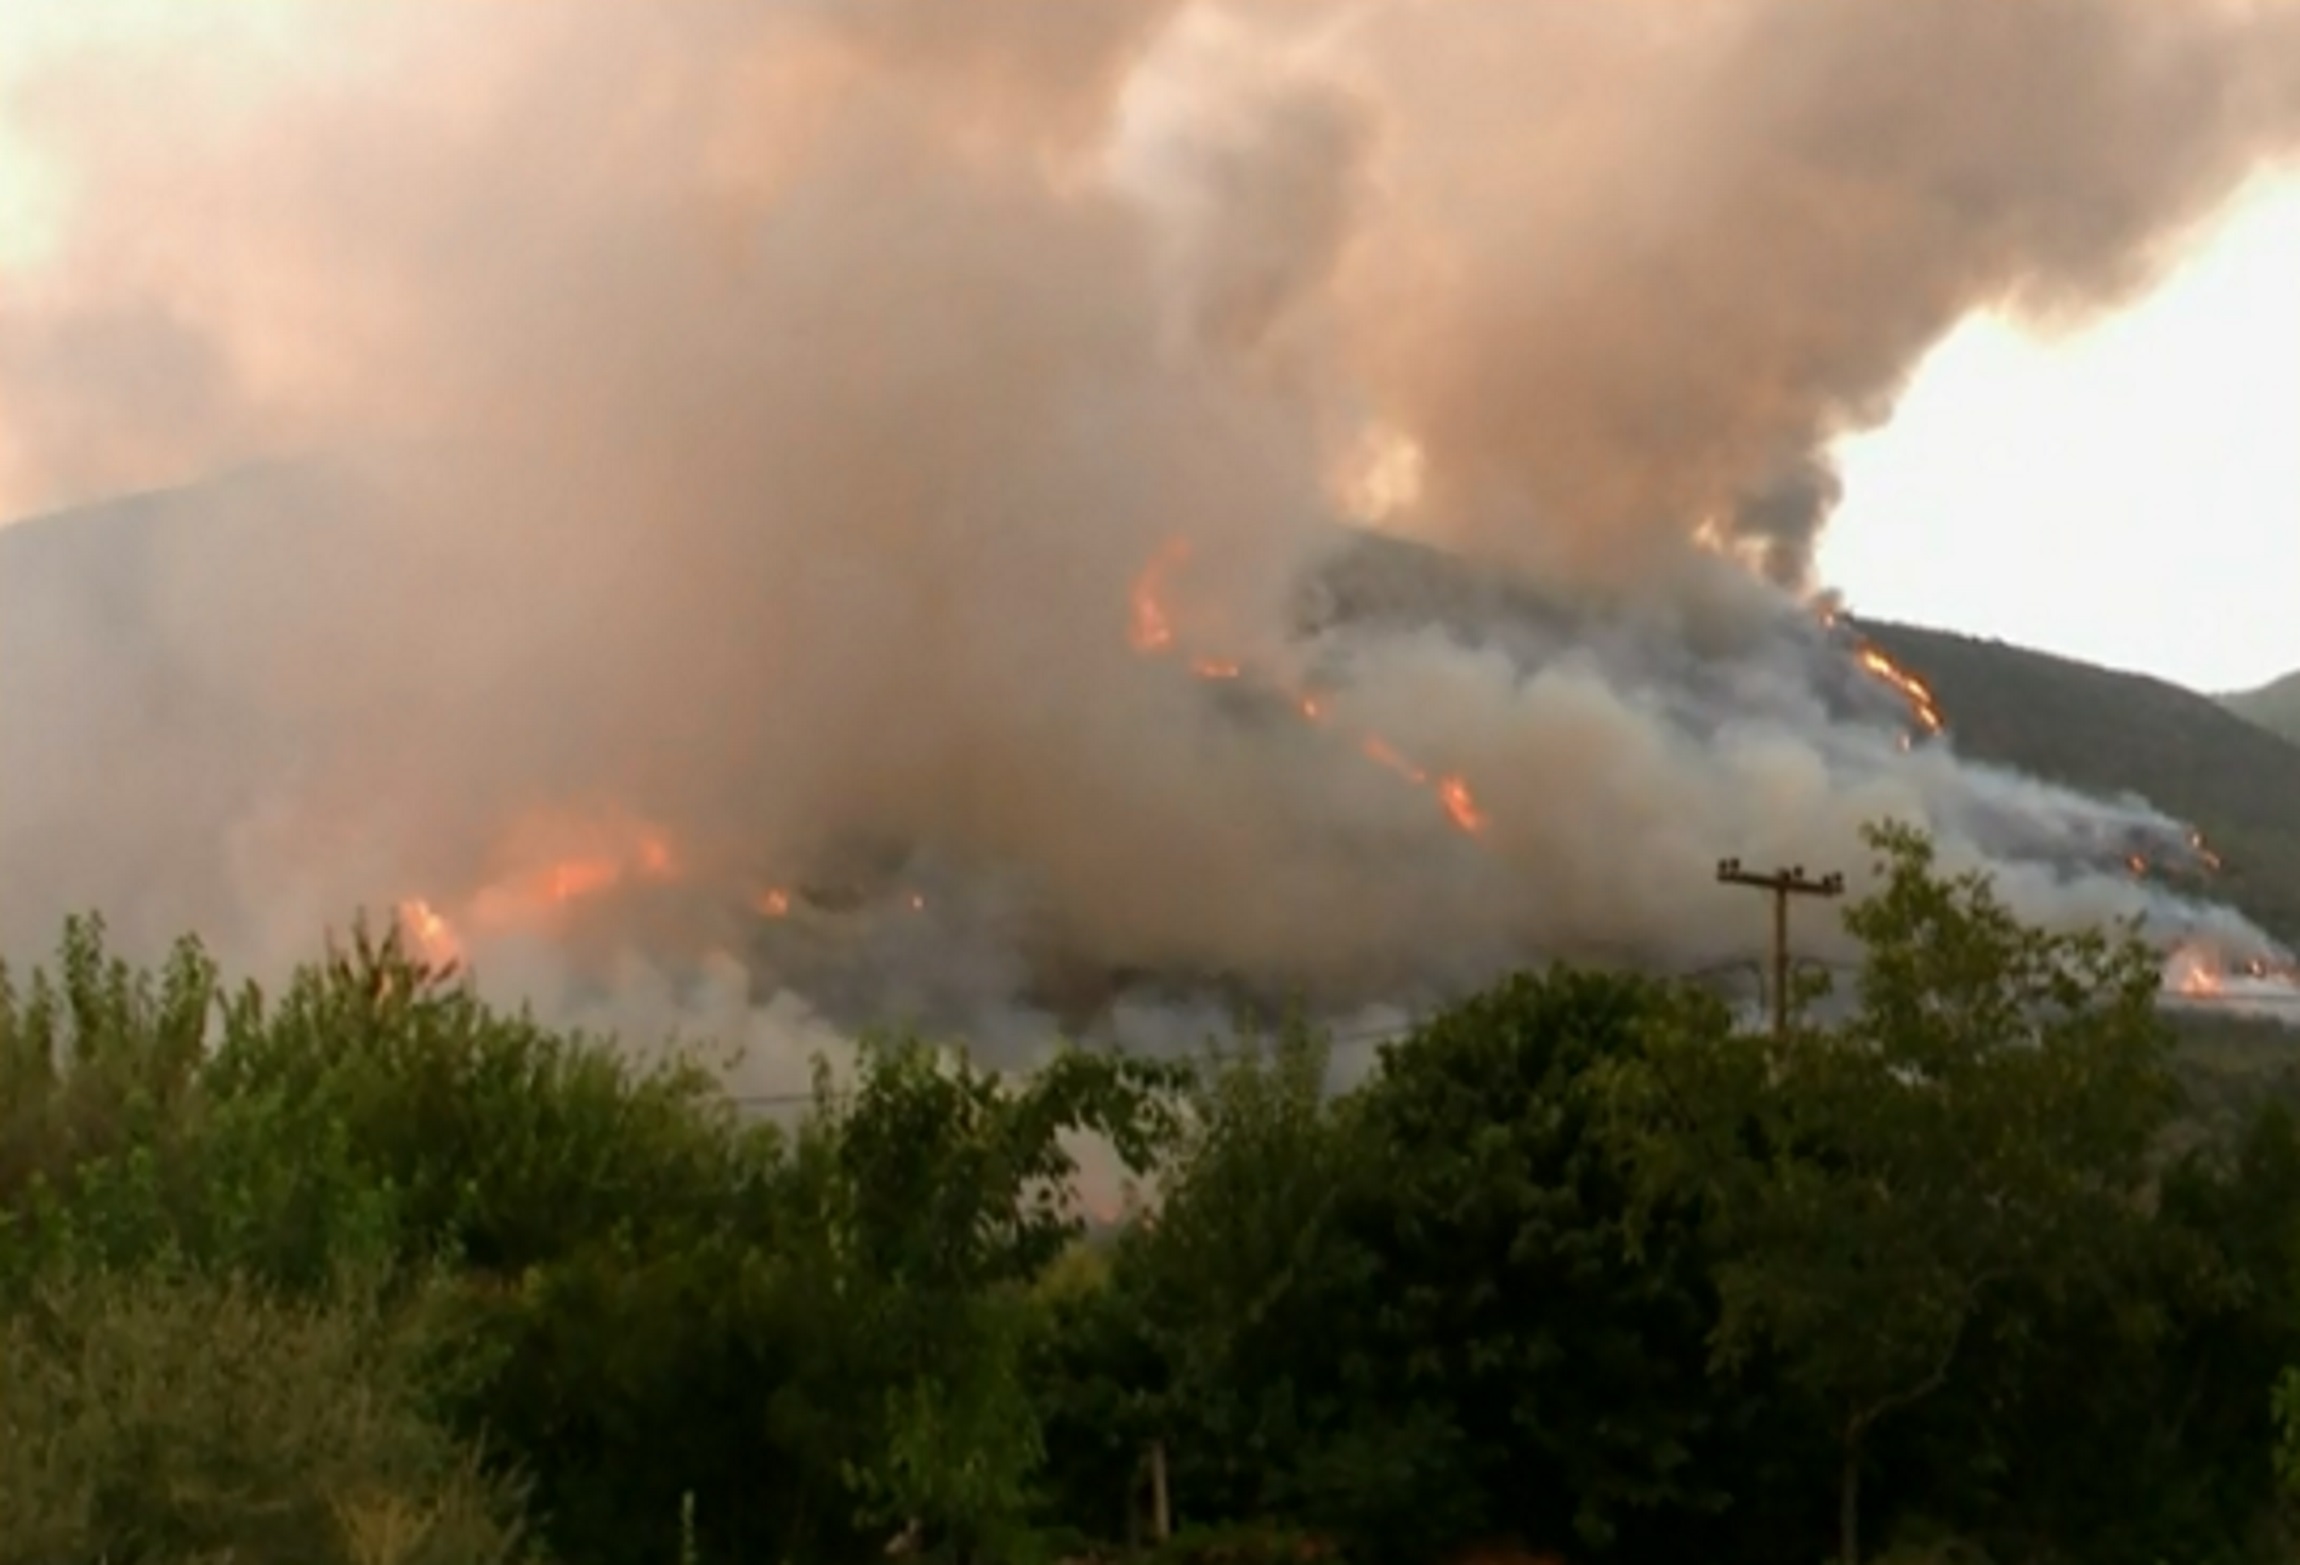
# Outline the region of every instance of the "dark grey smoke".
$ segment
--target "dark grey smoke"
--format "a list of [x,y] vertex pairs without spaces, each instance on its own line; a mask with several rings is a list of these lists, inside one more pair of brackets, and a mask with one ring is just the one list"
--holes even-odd
[[1806,583],[1818,538],[1842,494],[1842,480],[1825,454],[1808,454],[1797,459],[1787,470],[1746,495],[1734,508],[1732,532],[1737,540],[1754,550],[1756,565],[1766,577],[1793,589]]

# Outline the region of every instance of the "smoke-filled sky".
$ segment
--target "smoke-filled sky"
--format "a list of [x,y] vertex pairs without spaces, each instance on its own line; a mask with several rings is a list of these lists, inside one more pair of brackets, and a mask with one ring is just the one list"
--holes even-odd
[[[73,520],[97,557],[17,594],[0,629],[0,942],[92,901],[145,926],[307,931],[355,898],[423,896],[479,920],[525,867],[610,850],[628,874],[763,896],[833,853],[901,843],[911,921],[871,945],[874,983],[1001,1001],[1047,942],[1090,965],[1382,985],[1561,951],[1715,958],[1748,908],[1709,877],[1721,854],[1849,862],[1860,820],[1897,813],[1936,827],[1959,859],[1997,862],[2026,906],[2090,916],[2163,900],[2069,856],[2133,816],[1984,770],[1833,708],[1803,604],[1846,483],[1898,483],[1879,443],[1926,357],[1978,312],[2068,333],[2142,300],[2251,180],[2300,145],[2300,5],[2287,0],[1271,0],[863,0],[245,5],[14,0],[0,12],[0,147],[12,202],[0,300],[0,514],[17,516],[235,473],[128,540]],[[1289,595],[1357,515],[1519,572],[1607,629],[1528,661],[1437,627],[1303,642]],[[1998,568],[1958,527],[2086,529],[2104,517],[2030,517],[2033,489],[1950,522],[1853,496],[1860,533]],[[1343,671],[1316,725],[1223,717],[1190,663],[1242,664],[1265,692]],[[731,949],[731,911],[630,905],[623,925]],[[1459,828],[1450,777],[1476,785],[1478,831]],[[2035,592],[2087,597],[2074,569]]]
[[[2300,616],[2290,614],[2284,587],[2300,574],[2300,314],[2300,182],[2263,177],[2192,237],[2170,227],[2171,279],[2095,320],[2040,338],[1979,300],[1980,310],[1931,353],[1886,422],[1839,441],[1846,497],[1821,559],[1827,579],[1868,611],[2009,638],[2217,689],[2244,687],[2300,666]],[[56,96],[111,96],[134,77],[209,78],[207,111],[235,102],[249,110],[281,84],[374,57],[344,8],[281,0],[186,6],[165,0],[13,0],[0,14],[0,88],[19,98],[19,111],[0,121],[0,267],[24,287],[27,269],[67,250],[68,213],[87,185],[70,146],[49,138]],[[0,519],[200,466],[196,446],[156,465],[49,464],[20,449],[0,502]],[[1462,5],[1301,5],[1303,34],[1381,36],[1380,10],[1415,12],[1397,25],[1469,38],[1492,25],[1461,26]],[[517,30],[476,3],[457,7],[457,55],[476,56]],[[1573,131],[1553,100],[1510,128],[1530,142],[1565,141]],[[2020,74],[2018,27],[1966,45],[2003,52],[2000,68]],[[1700,23],[1565,28],[1583,33],[1699,34]],[[1157,33],[1171,7],[1150,5],[1139,33]],[[1925,63],[1914,55],[1895,72],[1916,85]],[[229,80],[251,55],[263,62],[236,87]],[[1024,6],[1014,25],[1050,30]],[[8,411],[23,417],[21,372]],[[401,82],[410,109],[427,87]]]

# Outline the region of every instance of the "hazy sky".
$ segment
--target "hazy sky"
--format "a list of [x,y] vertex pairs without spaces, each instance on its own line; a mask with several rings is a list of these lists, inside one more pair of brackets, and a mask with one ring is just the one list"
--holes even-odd
[[1998,320],[1973,319],[1933,353],[1889,426],[1844,445],[1846,496],[1820,560],[1858,610],[2018,641],[2215,690],[2248,687],[2300,667],[2300,177],[2262,180],[2163,287],[2123,314],[2054,344],[2028,339]]

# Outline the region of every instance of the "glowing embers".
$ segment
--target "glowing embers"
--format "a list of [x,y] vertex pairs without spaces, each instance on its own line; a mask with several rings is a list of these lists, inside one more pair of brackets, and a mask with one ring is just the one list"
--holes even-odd
[[2224,860],[2210,847],[2201,831],[2191,830],[2188,840],[2189,845],[2203,869],[2208,873],[2217,873],[2224,869]]
[[[1190,558],[1189,540],[1178,537],[1164,543],[1136,576],[1130,594],[1129,643],[1143,655],[1164,655],[1176,651],[1177,643],[1167,596],[1171,578]],[[1466,835],[1483,833],[1488,820],[1462,776],[1432,772],[1406,756],[1381,735],[1367,730],[1355,737],[1359,753],[1429,793],[1448,821]],[[1242,664],[1228,658],[1196,657],[1189,663],[1191,673],[1202,680],[1239,681],[1246,677]],[[1330,710],[1316,693],[1280,688],[1290,706],[1305,721],[1322,727],[1330,723]]]
[[1175,636],[1165,601],[1166,582],[1170,575],[1188,561],[1191,546],[1186,538],[1176,537],[1164,544],[1137,576],[1130,597],[1129,642],[1138,653],[1159,654],[1173,649]]
[[755,894],[748,903],[752,912],[769,921],[786,921],[803,915],[810,918],[844,918],[892,907],[908,915],[925,915],[931,904],[925,892],[899,886],[890,891],[867,892],[850,885],[834,888],[795,889],[777,884]]
[[2219,874],[2225,869],[2224,860],[2210,845],[2201,831],[2189,828],[2184,839],[2185,859],[2176,851],[2160,853],[2152,848],[2138,848],[2125,853],[2124,866],[2133,878],[2177,881],[2183,878],[2206,879]]

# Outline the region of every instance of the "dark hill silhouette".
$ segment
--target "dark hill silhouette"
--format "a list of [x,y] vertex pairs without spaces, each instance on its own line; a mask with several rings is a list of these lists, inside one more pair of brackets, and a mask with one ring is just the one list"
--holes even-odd
[[2240,716],[2290,741],[2300,744],[2300,671],[2296,671],[2256,690],[2221,697],[2223,705]]

